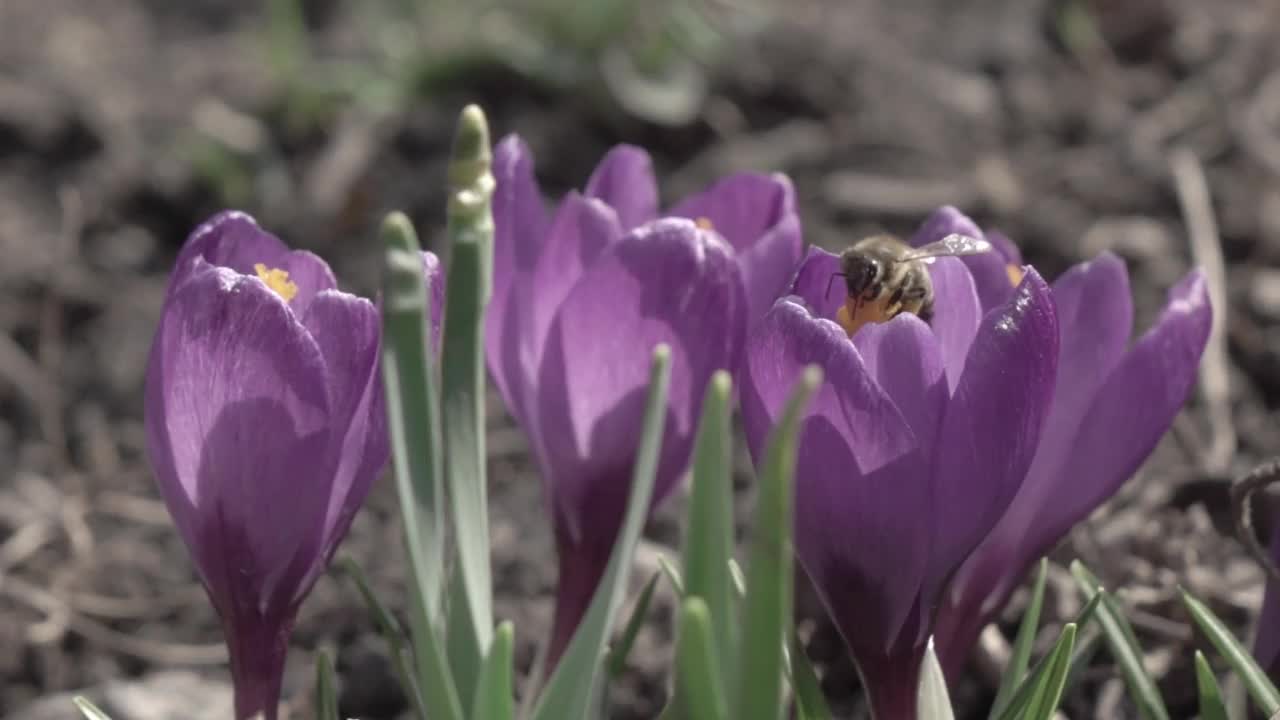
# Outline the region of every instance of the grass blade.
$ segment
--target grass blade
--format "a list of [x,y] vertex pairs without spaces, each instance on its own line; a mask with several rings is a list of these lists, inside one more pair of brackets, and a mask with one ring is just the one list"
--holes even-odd
[[490,201],[494,189],[488,128],[484,113],[475,105],[465,107],[460,116],[448,172],[449,188],[447,219],[450,247],[441,361],[441,411],[449,420],[443,427],[447,487],[455,546],[455,576],[461,587],[451,584],[451,602],[447,642],[451,668],[459,688],[473,688],[492,637],[492,584],[486,487],[485,370],[482,321],[490,297],[493,224]]
[[[392,213],[385,219],[381,233],[385,248],[382,364],[392,459],[410,564],[412,606],[411,619],[412,644],[420,686],[432,720],[453,720],[462,714],[452,680],[430,674],[433,667],[449,668],[435,654],[444,655],[434,629],[441,623],[445,526],[440,420],[430,352],[429,309],[418,240],[410,222],[402,213]],[[448,690],[443,698],[432,689],[444,680]]]
[[683,578],[679,570],[673,566],[666,556],[661,554],[656,557],[660,572],[667,578],[679,598],[683,599],[686,594]]
[[336,690],[334,685],[333,668],[328,655],[325,651],[321,650],[316,653],[316,720],[339,720]]
[[675,716],[689,720],[723,720],[728,717],[716,647],[713,638],[713,623],[707,603],[701,597],[692,595],[685,599],[680,612],[679,631],[676,652],[676,682],[675,701],[679,710]]
[[634,607],[618,643],[609,649],[609,676],[616,678],[626,669],[626,662],[635,640],[645,620],[658,581],[662,575],[662,570],[656,571],[646,583]]
[[[731,658],[735,644],[736,608],[733,600],[729,562],[732,556],[734,524],[731,467],[731,380],[728,372],[718,371],[708,385],[694,447],[691,497],[688,512],[688,527],[683,556],[684,584],[687,595],[703,598],[708,609],[717,658]],[[718,668],[721,684],[727,685],[730,670],[726,664]]]
[[954,711],[950,700],[945,676],[937,659],[932,638],[930,637],[922,664],[920,682],[918,688],[918,715],[921,720],[954,720]]
[[[1141,648],[1131,626],[1112,595],[1105,592],[1096,612],[1111,652],[1121,670],[1133,699],[1142,717],[1148,720],[1169,720],[1170,716],[1156,685],[1143,664]],[[1080,561],[1073,561],[1070,568],[1079,588],[1088,600],[1100,591],[1100,582]]]
[[1057,643],[1043,664],[1043,672],[1035,684],[1031,699],[1021,717],[1025,720],[1050,720],[1058,706],[1069,668],[1077,630],[1075,623],[1067,623]]
[[790,622],[793,585],[792,529],[793,483],[797,452],[798,434],[803,409],[821,381],[821,369],[811,365],[804,372],[794,388],[777,425],[770,434],[760,467],[757,504],[746,586],[748,590],[743,613],[743,635],[738,651],[739,670],[735,679],[739,686],[731,690],[736,698],[732,718],[744,720],[778,720],[782,702],[783,645]]
[[796,635],[793,626],[790,636],[791,683],[800,715],[807,720],[832,720],[834,716],[821,689],[820,682],[802,644]]
[[88,720],[112,720],[109,716],[90,701],[82,696],[77,696],[73,698],[73,702],[81,712],[82,716]]
[[1031,599],[1020,623],[1015,640],[1011,657],[1002,674],[1000,685],[989,716],[993,719],[999,717],[1026,673],[1040,619],[1047,579],[1048,562],[1046,558],[1042,558],[1039,563],[1033,587]]
[[1182,588],[1181,593],[1183,603],[1193,620],[1235,672],[1259,708],[1269,717],[1280,712],[1280,693],[1250,654],[1236,639],[1218,617],[1205,605]]
[[622,598],[635,549],[650,507],[663,432],[670,378],[670,348],[663,343],[654,350],[645,416],[625,517],[601,582],[580,625],[575,632],[538,701],[533,716],[535,720],[577,720],[585,718],[599,683],[601,651],[608,636],[612,619]]
[[1064,686],[1064,695],[1070,695],[1083,676],[1083,671],[1089,667],[1103,644],[1104,636],[1098,625],[1085,625],[1081,624],[1067,677]]
[[1198,691],[1200,720],[1228,720],[1227,712],[1219,684],[1208,662],[1203,653],[1197,650],[1194,656]]
[[514,630],[511,621],[505,621],[496,629],[490,648],[479,675],[471,705],[471,720],[512,720],[515,713],[513,675]]
[[404,642],[404,633],[399,623],[373,592],[362,570],[351,557],[344,556],[338,563],[339,570],[350,578],[355,584],[388,646],[392,662],[404,692],[408,699],[416,717],[420,720],[425,720],[427,713],[419,686],[409,659],[409,651]]

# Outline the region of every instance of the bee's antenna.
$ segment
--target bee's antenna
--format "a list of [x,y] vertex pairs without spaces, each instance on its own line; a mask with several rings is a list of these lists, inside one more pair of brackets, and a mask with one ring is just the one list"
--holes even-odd
[[829,296],[830,286],[834,280],[835,277],[847,277],[846,273],[839,272],[837,273],[833,273],[829,279],[828,285],[825,293],[824,298]]

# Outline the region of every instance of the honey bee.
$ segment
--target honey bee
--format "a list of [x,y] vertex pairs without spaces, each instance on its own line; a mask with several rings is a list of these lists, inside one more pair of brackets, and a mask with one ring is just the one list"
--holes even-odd
[[847,297],[837,316],[837,320],[850,336],[868,322],[885,322],[902,312],[911,312],[927,322],[932,318],[934,299],[933,287],[926,265],[936,257],[973,255],[988,252],[993,248],[987,241],[959,234],[951,234],[935,242],[914,248],[893,235],[882,234],[865,238],[840,254],[841,272],[833,274],[826,292],[837,275],[845,278]]

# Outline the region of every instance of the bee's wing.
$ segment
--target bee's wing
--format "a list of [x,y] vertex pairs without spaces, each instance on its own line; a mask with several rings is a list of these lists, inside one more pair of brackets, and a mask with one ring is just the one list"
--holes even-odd
[[988,241],[964,235],[953,233],[937,241],[912,249],[902,260],[916,260],[941,256],[958,256],[980,254],[991,250],[992,246]]

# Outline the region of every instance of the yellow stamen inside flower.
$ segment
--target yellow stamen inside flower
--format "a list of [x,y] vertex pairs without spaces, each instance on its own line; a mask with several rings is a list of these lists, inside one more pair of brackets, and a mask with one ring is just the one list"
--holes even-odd
[[710,219],[706,217],[698,217],[695,221],[696,226],[701,229],[709,231],[714,229],[714,225]]
[[1024,271],[1020,265],[1012,264],[1006,264],[1006,272],[1012,286],[1016,287],[1020,285],[1024,275]]
[[273,291],[279,295],[287,302],[292,300],[296,295],[298,291],[297,285],[289,280],[289,272],[276,268],[267,268],[266,264],[258,263],[253,265],[258,277]]
[[868,323],[877,322],[884,322],[892,318],[901,308],[901,303],[895,303],[892,308],[889,304],[890,293],[882,293],[880,297],[870,301],[859,298],[849,298],[839,309],[836,316],[836,321],[845,331],[849,337],[853,337],[856,332]]

